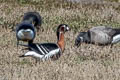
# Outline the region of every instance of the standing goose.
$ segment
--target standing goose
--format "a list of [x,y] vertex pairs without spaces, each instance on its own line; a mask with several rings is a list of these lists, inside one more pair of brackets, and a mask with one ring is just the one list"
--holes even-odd
[[[58,39],[57,43],[40,43],[42,44],[35,43],[31,43],[27,46],[27,44],[26,47],[30,48],[28,49],[30,50],[26,53],[20,56],[20,57],[24,57],[31,56],[35,58],[43,60],[43,61],[48,59],[51,58],[58,59],[63,52],[65,47],[64,38],[64,33],[69,30],[69,29],[68,25],[64,24],[60,24],[57,29],[57,39]],[[24,45],[22,45],[24,46],[26,46]]]
[[39,27],[36,26],[41,26],[41,21],[42,23],[41,17],[38,12],[28,12],[26,13],[25,13],[22,21],[18,26],[17,24],[16,31],[17,45],[18,45],[20,40],[23,41],[27,41],[29,43],[33,42],[33,41],[35,37],[36,33],[35,26],[38,30]]
[[75,41],[75,45],[78,46],[83,42],[88,43],[98,44],[103,45],[114,44],[120,42],[120,29],[110,28],[112,27],[100,26],[96,26],[98,27],[94,27],[90,29],[86,32],[80,32]]

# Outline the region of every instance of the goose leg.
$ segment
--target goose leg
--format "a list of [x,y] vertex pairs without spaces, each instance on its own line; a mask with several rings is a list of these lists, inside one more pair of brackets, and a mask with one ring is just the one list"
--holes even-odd
[[110,47],[111,49],[113,46],[113,44],[111,44]]

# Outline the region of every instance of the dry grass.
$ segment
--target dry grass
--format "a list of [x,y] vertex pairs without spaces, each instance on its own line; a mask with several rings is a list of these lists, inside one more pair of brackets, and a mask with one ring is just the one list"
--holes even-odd
[[[89,44],[82,44],[82,46],[78,48],[74,48],[74,41],[79,31],[85,31],[94,26],[99,25],[108,25],[114,27],[120,27],[120,11],[119,7],[120,5],[119,3],[101,4],[88,4],[70,3],[72,2],[62,4],[57,2],[47,4],[46,5],[47,1],[43,4],[39,5],[37,2],[33,4],[32,2],[29,4],[24,3],[10,2],[14,0],[6,0],[10,3],[3,1],[0,4],[0,24],[1,28],[0,29],[0,55],[1,53],[0,60],[0,80],[54,80],[119,80],[120,78],[120,48],[119,44],[114,45],[112,49],[108,46],[102,47],[104,46],[100,46]],[[22,18],[22,17],[26,11],[38,11],[41,15],[43,17],[43,21],[42,28],[40,32],[38,32],[35,42],[56,42],[56,38],[55,31],[58,24],[63,23],[69,24],[72,30],[65,34],[66,40],[66,46],[65,51],[61,57],[58,60],[54,61],[49,60],[45,62],[42,62],[35,64],[35,60],[32,58],[19,58],[18,56],[24,53],[24,51],[21,51],[22,47],[20,47],[17,51],[15,34],[14,30],[17,23],[18,24]],[[54,1],[55,0],[50,0],[50,2]],[[21,0],[16,0],[19,1],[23,1]]]

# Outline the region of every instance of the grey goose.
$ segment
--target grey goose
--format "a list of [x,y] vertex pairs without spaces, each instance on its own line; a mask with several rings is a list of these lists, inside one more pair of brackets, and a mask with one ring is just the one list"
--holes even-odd
[[116,28],[113,28],[105,26],[98,26],[94,27],[90,29],[86,32],[80,32],[75,41],[75,45],[78,46],[83,42],[88,43],[90,43],[102,45],[114,44],[120,42],[120,29]]

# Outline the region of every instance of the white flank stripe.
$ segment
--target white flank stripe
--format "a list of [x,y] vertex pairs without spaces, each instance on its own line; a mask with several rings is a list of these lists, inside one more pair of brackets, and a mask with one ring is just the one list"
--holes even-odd
[[51,51],[49,49],[45,47],[45,49],[49,52]]
[[27,51],[29,52],[25,53],[25,56],[31,56],[37,58],[41,58],[39,59],[43,58],[44,55],[41,55],[33,51]]
[[53,50],[49,52],[49,53],[45,55],[44,59],[47,59],[51,57],[56,54],[58,54],[60,49],[59,48],[54,50]]
[[38,48],[42,53],[43,54],[45,54],[41,49],[39,46],[40,45],[36,45]]

